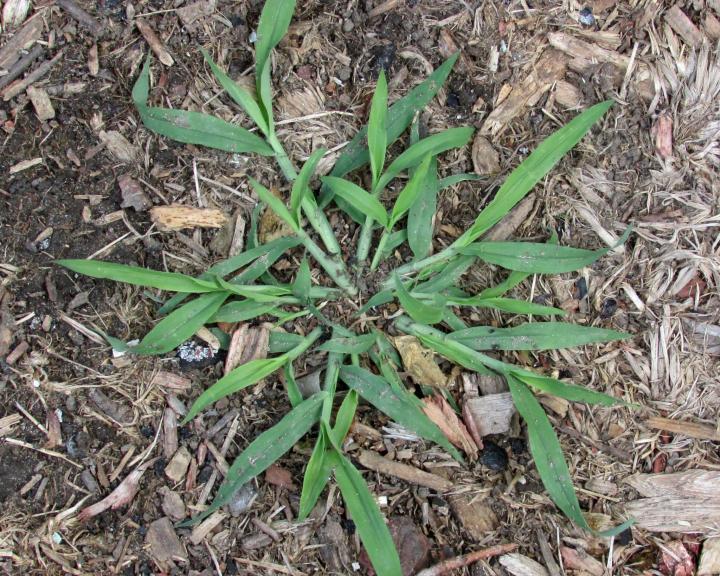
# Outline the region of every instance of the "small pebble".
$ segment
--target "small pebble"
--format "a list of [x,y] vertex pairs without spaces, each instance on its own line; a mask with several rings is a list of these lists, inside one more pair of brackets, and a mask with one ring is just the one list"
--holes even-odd
[[508,464],[508,457],[506,451],[501,447],[495,443],[489,440],[484,440],[484,448],[480,456],[479,461],[481,464],[494,471],[501,471],[506,469]]
[[343,32],[347,33],[351,32],[354,28],[355,26],[354,22],[350,19],[346,19],[344,20],[342,28]]
[[450,108],[458,108],[460,105],[460,100],[457,94],[453,93],[449,93],[447,96],[446,101],[446,105]]
[[629,545],[633,540],[632,532],[630,528],[628,528],[622,532],[615,537],[615,541],[617,545],[624,546]]
[[603,301],[600,313],[600,317],[604,319],[611,318],[617,309],[617,301],[613,298],[608,298]]
[[595,23],[595,18],[590,7],[585,7],[580,11],[579,16],[579,21],[582,25],[587,26],[593,26]]

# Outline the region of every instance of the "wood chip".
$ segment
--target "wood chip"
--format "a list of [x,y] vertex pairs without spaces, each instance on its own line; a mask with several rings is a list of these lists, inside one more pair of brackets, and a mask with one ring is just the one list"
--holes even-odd
[[495,225],[493,226],[483,238],[483,241],[501,241],[506,240],[512,236],[520,227],[527,222],[534,208],[535,200],[532,196],[528,196],[519,203]]
[[164,410],[162,423],[163,429],[163,451],[166,459],[172,458],[172,456],[178,451],[178,434],[177,430],[178,426],[177,419],[177,415],[173,409],[168,407]]
[[499,524],[497,517],[489,505],[481,495],[467,494],[452,495],[448,498],[451,508],[458,520],[467,532],[476,540],[481,540],[497,528]]
[[[83,509],[78,516],[78,521],[82,522],[91,518],[103,512],[108,509],[116,509],[132,502],[139,488],[139,482],[144,472],[158,459],[154,458],[141,464],[132,472],[106,497],[102,500],[94,504]],[[98,479],[103,486],[108,485],[106,475],[101,474],[101,469],[98,465]]]
[[698,576],[708,576],[720,574],[720,538],[716,538],[707,539],[703,544],[697,575]]
[[201,1],[192,3],[177,10],[177,14],[183,24],[188,31],[192,32],[198,29],[200,25],[196,21],[207,16],[212,15],[215,10],[216,4],[216,0],[203,0]]
[[13,432],[14,427],[22,421],[22,417],[18,414],[10,414],[10,415],[0,418],[0,438],[8,435]]
[[43,29],[43,20],[42,15],[36,15],[25,23],[23,27],[13,35],[7,39],[0,48],[0,69],[9,70],[21,57],[23,50],[28,50],[40,39]]
[[437,364],[434,359],[435,355],[433,351],[422,346],[417,338],[408,335],[394,338],[393,342],[402,359],[404,368],[417,384],[432,386],[438,388],[445,388],[447,385],[447,379]]
[[600,561],[589,555],[586,551],[581,548],[575,549],[563,546],[559,549],[566,569],[581,571],[592,576],[602,576],[606,573],[604,566]]
[[187,552],[179,539],[169,518],[163,517],[151,523],[147,530],[146,540],[151,556],[162,566],[167,566],[169,562],[188,562]]
[[636,519],[636,526],[651,531],[660,532],[703,533],[714,530],[720,523],[720,501],[717,497],[713,498],[686,498],[674,496],[658,496],[660,497],[645,498],[626,504],[625,509],[628,516]]
[[132,409],[122,403],[111,399],[98,388],[92,388],[88,394],[89,398],[102,413],[120,425],[129,425],[133,423],[134,419],[134,415]]
[[583,107],[584,103],[584,98],[582,92],[573,84],[564,80],[559,80],[555,85],[555,89],[554,93],[556,102],[565,109],[570,110],[574,110]]
[[128,174],[124,174],[118,177],[118,185],[120,189],[122,198],[121,208],[132,208],[137,212],[143,212],[152,206],[152,202],[143,190],[139,182],[133,178]]
[[151,382],[153,386],[157,386],[183,393],[189,391],[192,387],[192,383],[189,378],[167,371],[162,371],[162,370],[156,373]]
[[192,457],[188,450],[185,446],[181,446],[172,457],[165,469],[166,476],[176,483],[182,481],[186,473]]
[[15,174],[31,168],[38,165],[43,163],[43,158],[34,158],[30,159],[21,161],[14,165],[10,167],[9,172],[11,174]]
[[175,522],[183,520],[187,515],[187,509],[181,496],[164,485],[159,491],[163,498],[161,505],[163,512]]
[[679,4],[673,4],[665,13],[665,20],[670,27],[689,45],[694,48],[701,46],[703,41],[703,36],[699,29],[695,26],[688,16],[682,10]]
[[472,148],[472,159],[475,173],[481,175],[489,175],[498,173],[500,169],[499,155],[487,138],[479,133],[475,136]]
[[423,409],[428,418],[434,422],[453,445],[463,450],[472,459],[476,458],[478,453],[478,447],[466,427],[460,420],[452,408],[445,399],[436,395],[431,397],[426,397],[423,401],[424,406]]
[[199,525],[195,526],[191,533],[190,540],[194,545],[200,544],[207,536],[213,530],[228,516],[220,511],[216,511]]
[[99,72],[99,59],[98,48],[97,43],[94,43],[88,52],[87,60],[88,68],[89,72],[91,76],[97,76]]
[[720,441],[720,431],[716,428],[708,425],[686,421],[675,420],[659,417],[651,417],[643,423],[648,427],[686,436],[699,439],[704,439],[716,441]]
[[505,570],[514,576],[548,576],[547,570],[539,563],[519,553],[512,553],[501,556],[498,560]]
[[228,351],[224,369],[224,373],[226,374],[238,366],[246,363],[252,360],[262,359],[266,358],[269,350],[269,336],[270,332],[269,327],[264,325],[256,328],[252,328],[245,324],[237,328],[233,333]]
[[159,230],[164,231],[171,231],[180,230],[188,228],[221,228],[228,219],[219,209],[199,208],[176,204],[166,206],[155,206],[150,211],[151,220],[156,224]]
[[365,467],[380,473],[399,478],[410,483],[429,488],[441,492],[449,491],[453,485],[451,481],[435,474],[429,473],[409,465],[390,460],[374,452],[366,450],[362,450],[358,458],[359,462]]
[[538,102],[543,95],[550,89],[552,85],[564,76],[568,59],[562,54],[555,50],[547,49],[539,58],[522,82],[514,86],[508,96],[496,106],[484,123],[481,129],[482,134],[496,135],[503,131],[510,121]]
[[61,49],[52,59],[44,62],[21,79],[17,80],[2,90],[3,101],[8,101],[25,91],[27,87],[31,85],[47,74],[60,60],[64,53]]
[[480,436],[486,436],[492,434],[506,434],[510,429],[510,425],[512,417],[516,411],[515,406],[510,393],[502,393],[472,398],[466,398],[463,407],[463,414],[465,414],[465,409],[467,406],[468,415],[472,418]]
[[145,21],[141,19],[137,19],[135,22],[136,26],[160,61],[166,66],[172,66],[174,61],[164,44],[157,35],[153,28]]
[[62,8],[67,13],[95,36],[100,36],[103,31],[103,25],[94,18],[83,9],[73,0],[56,0],[56,4]]
[[132,145],[119,131],[103,131],[99,132],[100,139],[114,157],[121,162],[128,163],[135,163],[140,156],[140,153],[136,146]]
[[665,496],[695,498],[720,498],[720,472],[716,471],[696,470],[664,474],[638,474],[628,477],[623,481],[639,492],[641,496],[650,497]]
[[656,151],[661,158],[666,159],[672,157],[673,147],[673,141],[672,136],[673,128],[672,115],[668,112],[664,112],[659,115],[652,129],[655,140],[655,147]]
[[29,86],[27,89],[27,93],[35,110],[37,116],[40,121],[46,121],[55,117],[55,112],[50,99],[46,91],[41,88],[37,88],[33,86]]
[[720,20],[716,16],[709,12],[705,15],[705,19],[703,24],[704,32],[712,41],[716,41],[720,39]]
[[286,489],[290,491],[295,491],[297,487],[294,483],[291,471],[274,463],[265,472],[265,480],[269,483]]

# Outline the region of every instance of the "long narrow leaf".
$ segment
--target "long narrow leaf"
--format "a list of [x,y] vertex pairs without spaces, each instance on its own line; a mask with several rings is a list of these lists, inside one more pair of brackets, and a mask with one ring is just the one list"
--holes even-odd
[[227,303],[220,307],[220,308],[210,320],[211,323],[223,322],[227,323],[242,322],[253,319],[264,314],[272,314],[277,307],[276,303],[258,302],[251,300],[241,300]]
[[564,316],[566,313],[563,309],[536,304],[528,301],[500,297],[492,298],[485,298],[481,296],[465,298],[450,298],[449,300],[452,305],[459,306],[469,306],[483,308],[492,308],[513,314],[544,315],[555,315]]
[[408,238],[408,243],[415,257],[419,259],[425,257],[430,253],[432,246],[433,219],[435,215],[437,207],[438,182],[437,175],[437,157],[432,158],[418,196],[414,203],[409,207],[407,224]]
[[189,525],[197,523],[217,510],[229,501],[237,489],[248,481],[262,473],[273,463],[290,450],[295,443],[306,434],[319,419],[321,406],[326,396],[326,392],[321,392],[312,396],[290,411],[274,426],[257,437],[235,460],[228,471],[224,482],[220,487],[213,503],[204,511],[182,525]]
[[413,174],[408,182],[398,196],[392,210],[388,227],[391,229],[405,214],[416,202],[426,183],[427,176],[433,156],[428,155],[420,164]]
[[400,394],[383,378],[375,375],[362,368],[355,366],[343,366],[340,371],[340,377],[346,384],[378,409],[406,428],[415,432],[420,436],[426,439],[437,443],[457,459],[461,459],[460,455],[436,425],[426,416],[415,402]]
[[459,248],[469,245],[504,217],[548,173],[566,153],[576,145],[589,130],[607,111],[612,106],[612,101],[605,101],[586,110],[543,141],[508,177],[498,191],[493,199],[481,212],[472,226],[459,238],[452,245]]
[[457,341],[475,350],[545,350],[567,348],[595,343],[626,339],[631,335],[612,330],[559,322],[535,322],[509,328],[497,328],[489,326],[480,326],[454,332],[447,336],[451,339]]
[[318,350],[338,353],[353,354],[360,354],[365,352],[371,348],[375,342],[375,334],[363,334],[361,335],[355,335],[351,337],[335,337],[318,346]]
[[326,152],[326,148],[320,148],[312,153],[301,169],[297,177],[293,182],[290,199],[290,210],[292,215],[299,221],[299,212],[301,204],[306,195],[310,194],[309,187],[309,183],[319,162]]
[[164,318],[146,335],[138,345],[131,348],[133,354],[146,355],[155,355],[169,352],[191,337],[212,318],[229,295],[225,292],[216,292],[202,295],[179,308]]
[[401,567],[400,560],[389,530],[374,498],[363,478],[346,457],[334,450],[328,454],[334,467],[336,481],[355,526],[376,573],[385,576],[402,576],[403,572]]
[[313,451],[305,469],[298,513],[298,520],[301,522],[309,516],[315,506],[320,495],[329,481],[331,470],[331,459],[327,457],[327,444],[324,430],[321,428],[316,441]]
[[327,176],[322,179],[335,193],[362,213],[386,227],[388,223],[388,215],[383,206],[377,199],[355,184],[344,179],[330,176]]
[[269,190],[252,178],[248,177],[253,189],[260,199],[281,219],[295,232],[298,233],[300,229],[297,217],[292,215],[285,205],[283,201],[278,198]]
[[442,320],[444,312],[444,304],[440,302],[432,304],[427,304],[417,299],[411,295],[403,285],[398,275],[395,273],[395,288],[397,296],[404,310],[417,322],[425,324],[435,324]]
[[368,136],[367,136],[372,178],[373,184],[377,183],[384,165],[387,145],[387,129],[386,125],[388,93],[388,87],[384,71],[381,70],[372,100],[368,124]]

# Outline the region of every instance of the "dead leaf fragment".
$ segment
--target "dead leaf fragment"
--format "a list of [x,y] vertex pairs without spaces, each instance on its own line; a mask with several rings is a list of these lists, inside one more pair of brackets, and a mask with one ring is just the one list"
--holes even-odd
[[472,159],[475,173],[479,175],[486,175],[495,174],[500,171],[499,155],[487,138],[478,133],[474,140],[472,150]]
[[544,566],[524,555],[517,553],[511,553],[500,557],[498,561],[505,569],[509,573],[514,576],[548,576],[548,573]]
[[720,538],[710,538],[703,543],[698,572],[698,576],[708,576],[720,574]]
[[135,163],[140,155],[138,149],[127,140],[120,132],[111,130],[112,131],[99,131],[99,137],[110,153],[118,160],[125,163]]
[[423,399],[424,407],[423,409],[428,418],[436,424],[452,444],[466,452],[471,459],[476,459],[478,452],[478,447],[465,426],[459,419],[452,408],[445,399],[440,396],[434,396]]
[[[293,235],[293,232],[286,222],[277,216],[273,210],[266,206],[260,219],[258,226],[258,237],[261,243],[267,243],[279,238]],[[270,192],[278,198],[284,201],[281,193],[275,188],[271,188]]]
[[118,177],[118,182],[121,192],[122,199],[121,208],[133,208],[135,211],[140,212],[147,210],[152,204],[150,200],[138,182],[127,173]]
[[199,25],[196,21],[207,16],[209,16],[214,12],[216,5],[216,0],[204,0],[187,5],[178,9],[177,14],[180,19],[187,30],[192,32],[198,29]]
[[427,385],[439,388],[445,388],[447,384],[447,379],[437,364],[434,359],[434,353],[430,350],[422,346],[416,337],[407,335],[394,338],[393,342],[402,359],[404,368],[418,385]]
[[151,220],[156,223],[159,230],[164,231],[173,231],[188,228],[220,228],[225,224],[227,217],[219,210],[215,209],[197,208],[176,204],[172,204],[167,206],[155,206],[150,211]]
[[468,532],[477,540],[481,540],[490,532],[496,529],[498,525],[498,520],[496,515],[482,496],[475,494],[460,494],[449,497],[450,506],[453,512],[463,527]]
[[151,523],[146,536],[146,540],[151,556],[162,566],[168,566],[168,563],[177,561],[188,562],[187,552],[179,539],[169,518],[163,517]]
[[137,493],[139,485],[139,481],[144,473],[157,459],[155,458],[140,465],[132,472],[104,499],[94,504],[83,509],[78,516],[78,520],[82,522],[91,518],[101,513],[110,508],[114,510],[131,502]]
[[473,398],[467,398],[463,405],[463,414],[467,414],[473,421],[481,437],[493,434],[503,434],[509,431],[512,417],[516,410],[510,393],[501,393]]
[[296,487],[292,480],[292,473],[288,469],[273,463],[265,472],[265,480],[269,483],[286,489],[290,491],[295,491]]

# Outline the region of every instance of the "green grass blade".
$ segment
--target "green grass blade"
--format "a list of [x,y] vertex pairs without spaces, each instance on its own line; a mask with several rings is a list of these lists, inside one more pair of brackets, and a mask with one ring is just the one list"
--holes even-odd
[[384,378],[373,374],[362,368],[355,366],[342,366],[340,372],[341,379],[364,399],[398,423],[422,437],[441,446],[455,458],[461,460],[461,456],[435,424],[425,415],[416,402],[408,398],[408,391],[404,394],[397,390]]
[[377,195],[395,178],[404,171],[419,165],[428,155],[435,156],[450,149],[464,146],[470,139],[474,131],[473,127],[460,127],[448,129],[438,133],[428,136],[406,150],[392,162],[373,189],[373,193]]
[[494,298],[487,298],[480,296],[465,298],[450,298],[450,303],[455,306],[465,306],[493,308],[505,312],[513,314],[544,315],[556,315],[563,316],[567,314],[563,309],[536,304],[528,301],[500,297]]
[[301,522],[309,516],[316,504],[318,499],[328,482],[330,477],[331,469],[331,461],[327,456],[327,443],[324,430],[321,428],[316,441],[313,451],[305,469],[299,507],[298,520]]
[[418,322],[425,324],[435,324],[441,321],[443,317],[445,307],[443,303],[427,304],[417,299],[411,295],[403,285],[398,275],[396,273],[394,278],[396,294],[403,308],[411,318]]
[[[387,119],[387,141],[388,145],[392,144],[405,130],[411,123],[416,113],[424,108],[438,92],[444,83],[452,69],[459,55],[458,52],[449,58],[419,85],[414,88],[389,108]],[[369,153],[366,145],[367,125],[360,130],[346,147],[333,168],[331,175],[337,177],[341,177],[369,162]],[[322,192],[321,206],[326,206],[333,196],[331,189],[325,185]]]
[[132,353],[142,355],[156,355],[169,352],[191,337],[212,318],[229,295],[225,292],[216,292],[202,295],[179,308],[161,320],[142,340],[138,345],[131,348]]
[[448,176],[439,180],[437,184],[439,190],[455,185],[462,182],[469,181],[475,181],[484,179],[485,177],[479,175],[474,173],[461,173]]
[[627,339],[631,335],[611,330],[560,322],[535,322],[509,328],[497,328],[489,326],[481,326],[469,328],[451,333],[448,337],[475,350],[548,350],[580,346],[588,344],[606,342]]
[[428,173],[433,156],[428,155],[419,165],[406,185],[398,196],[391,212],[389,227],[391,229],[405,214],[417,200],[420,194],[424,190]]
[[377,260],[376,266],[381,262],[388,258],[395,250],[407,240],[408,234],[406,229],[402,229],[388,234],[385,238],[384,244],[377,248],[379,252],[372,261]]
[[285,205],[283,201],[278,198],[261,184],[252,178],[248,177],[249,182],[260,199],[263,202],[296,233],[300,233],[300,228],[299,223],[296,217],[292,215]]
[[634,406],[618,398],[580,386],[574,384],[561,381],[556,379],[535,374],[527,370],[519,369],[514,370],[510,367],[510,372],[513,376],[527,385],[539,391],[566,399],[570,401],[581,402],[592,405],[615,406],[622,405],[631,407]]
[[331,432],[333,436],[336,445],[341,447],[352,425],[359,402],[359,396],[355,390],[350,390],[346,395],[337,412],[334,425]]
[[438,164],[436,157],[433,156],[424,179],[418,196],[415,202],[411,204],[408,213],[407,229],[408,233],[408,243],[415,257],[419,259],[428,255],[432,249],[433,226],[433,218],[437,209],[437,195],[439,191],[437,173]]
[[233,462],[212,504],[200,514],[183,523],[182,526],[195,524],[211,514],[228,502],[237,489],[248,481],[260,474],[292,448],[295,443],[306,434],[319,419],[321,406],[326,396],[326,392],[320,392],[307,399],[287,413],[276,425],[259,435]]
[[590,530],[581,510],[572,484],[572,480],[558,439],[542,407],[527,386],[509,374],[507,379],[515,406],[527,425],[530,450],[540,477],[550,497],[566,516],[583,529]]
[[258,302],[246,299],[246,300],[235,301],[224,304],[208,322],[213,323],[222,322],[227,323],[242,322],[253,319],[265,314],[272,314],[277,308],[276,303]]
[[522,272],[512,271],[505,280],[495,286],[485,289],[477,296],[482,299],[489,299],[501,297],[505,293],[521,283],[531,275]]
[[300,404],[303,400],[302,394],[296,382],[294,370],[292,362],[287,362],[284,367],[284,385],[292,408],[294,408]]
[[361,335],[355,335],[351,337],[334,337],[316,348],[321,351],[349,354],[362,354],[371,348],[375,342],[375,334],[363,334]]
[[376,88],[372,99],[370,112],[369,116],[367,138],[373,185],[377,182],[384,166],[387,143],[387,112],[388,88],[384,70],[382,70],[378,78]]
[[303,341],[304,337],[298,334],[291,333],[280,330],[274,330],[270,332],[269,343],[269,352],[272,354],[281,354],[287,352],[300,345]]
[[295,282],[293,286],[293,293],[299,298],[301,302],[306,302],[310,299],[311,281],[311,273],[309,265],[306,258],[303,259],[296,275]]
[[394,296],[392,290],[383,290],[373,295],[358,311],[354,316],[359,316],[365,313],[372,308],[378,306],[392,302],[394,300]]
[[[256,78],[259,85],[261,81],[261,77],[265,71],[269,79],[270,59],[271,50],[282,40],[287,31],[295,9],[295,0],[266,0],[261,13],[257,29],[257,39],[255,52],[256,70]],[[261,101],[266,112],[271,112],[270,94],[261,95]],[[258,93],[263,92],[258,85]]]
[[268,134],[268,124],[255,98],[244,88],[240,86],[219,68],[205,49],[200,48],[201,53],[208,64],[217,80],[234,101],[247,113],[264,134]]
[[[508,269],[531,274],[535,273],[556,274],[575,271],[591,264],[612,250],[616,246],[595,250],[589,250],[539,243],[513,242],[479,242],[463,247],[458,251],[463,254],[475,256],[487,262]],[[628,228],[619,243],[623,243],[630,233]]]
[[532,189],[557,163],[564,155],[576,145],[589,130],[607,111],[612,106],[612,101],[605,101],[586,110],[543,141],[507,178],[492,200],[481,212],[472,226],[459,238],[452,245],[459,248],[469,245],[499,221],[519,202],[529,193]]
[[442,292],[455,285],[457,281],[467,270],[473,263],[476,258],[469,256],[462,256],[452,260],[442,266],[435,276],[425,282],[417,285],[413,292],[430,294]]
[[326,176],[321,180],[332,189],[335,194],[342,198],[357,210],[386,227],[388,223],[388,216],[386,211],[382,204],[374,197],[360,187],[353,183],[344,179],[330,176]]
[[301,169],[297,177],[293,182],[290,199],[290,210],[292,215],[299,221],[299,213],[302,202],[306,195],[311,193],[309,189],[309,183],[316,169],[319,162],[325,154],[327,150],[324,148],[320,148],[312,153]]
[[373,495],[370,491],[361,475],[345,456],[334,450],[328,454],[334,468],[336,481],[355,526],[376,573],[383,576],[402,576],[402,570],[398,554],[390,533]]
[[75,272],[98,279],[106,279],[146,287],[157,288],[162,290],[185,293],[203,293],[217,291],[221,289],[211,283],[177,273],[156,271],[139,267],[92,260],[78,259],[68,259],[66,260],[56,260],[55,263]]

